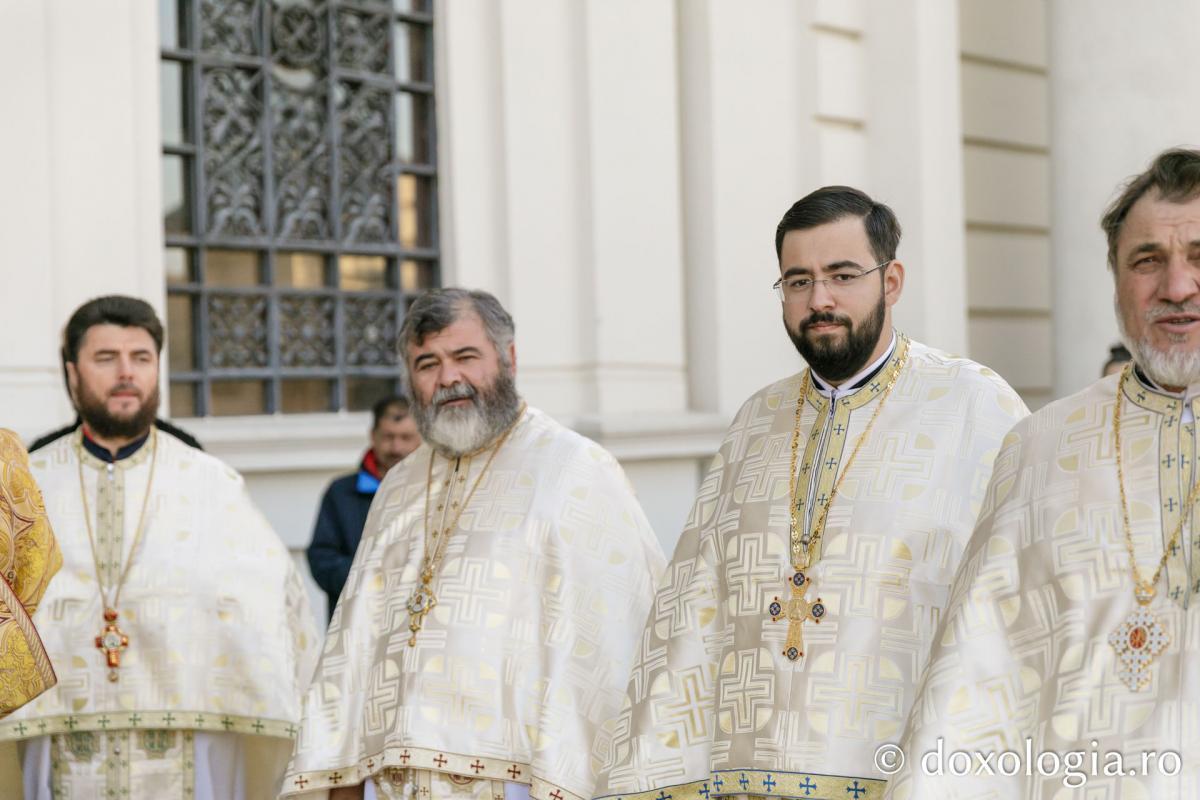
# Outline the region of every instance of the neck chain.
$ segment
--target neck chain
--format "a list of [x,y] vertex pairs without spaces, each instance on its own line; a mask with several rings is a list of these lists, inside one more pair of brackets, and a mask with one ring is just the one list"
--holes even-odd
[[[806,574],[822,537],[829,510],[862,447],[867,440],[879,416],[907,361],[909,349],[909,340],[902,336],[897,344],[896,363],[888,382],[880,394],[876,408],[836,480],[826,500],[815,516],[814,532],[810,541],[801,531],[797,499],[799,477],[796,473],[802,414],[811,383],[811,369],[806,370],[796,405],[791,443],[791,453],[789,473],[790,535],[790,549],[794,571],[788,580],[790,599],[775,597],[768,609],[773,621],[787,619],[789,623],[783,655],[794,662],[804,655],[802,624],[807,621],[819,623],[826,614],[826,609],[820,597],[813,601],[805,600],[806,589],[814,581]],[[837,402],[836,398],[830,397],[828,403]]]
[[1121,421],[1122,395],[1126,381],[1131,379],[1132,368],[1132,364],[1126,366],[1118,381],[1113,416],[1113,437],[1116,456],[1116,467],[1125,541],[1134,585],[1135,607],[1108,638],[1122,664],[1117,676],[1133,691],[1138,691],[1151,681],[1150,664],[1170,643],[1170,637],[1158,616],[1148,608],[1157,594],[1157,585],[1170,555],[1177,546],[1195,503],[1200,495],[1200,480],[1194,481],[1181,512],[1179,521],[1169,539],[1152,577],[1144,578],[1137,564],[1124,477],[1122,454]]
[[[91,517],[83,471],[83,456],[82,437],[76,443],[78,475],[86,529],[92,554],[98,589],[102,600],[104,624],[100,635],[95,638],[95,647],[105,654],[109,681],[116,682],[119,677],[118,671],[121,653],[129,644],[129,638],[118,626],[118,609],[121,591],[128,575],[144,532],[147,510],[152,492],[157,456],[157,431],[152,428],[150,443],[151,455],[148,479],[135,533],[128,556],[114,587],[105,587]],[[109,588],[113,591],[111,600],[109,596]],[[115,466],[109,465],[110,471]]]
[[[415,647],[418,633],[422,628],[425,618],[437,604],[437,598],[431,586],[443,559],[451,533],[455,530],[466,508],[491,466],[495,458],[526,412],[523,404],[513,422],[498,438],[481,471],[461,502],[457,504],[448,502],[454,490],[449,472],[444,483],[446,494],[438,510],[442,511],[441,527],[430,527],[430,510],[433,479],[433,466],[437,455],[436,451],[431,451],[427,479],[424,514],[425,546],[419,580],[406,605],[409,615],[409,647]],[[466,470],[469,474],[471,460],[477,452],[460,457],[466,459]],[[447,513],[453,513],[452,519],[446,524]],[[465,482],[465,475],[459,479]]]
[[[790,530],[792,562],[797,571],[808,568],[812,560],[812,555],[823,534],[825,523],[830,509],[859,452],[866,441],[902,371],[907,361],[908,353],[908,341],[905,336],[897,344],[897,363],[888,382],[880,395],[878,405],[835,482],[824,505],[818,509],[811,541],[805,541],[806,537],[801,532],[797,496],[800,477],[796,474],[801,428],[801,415],[811,384],[811,368],[805,371],[799,399],[796,406],[791,444],[789,476]],[[835,399],[831,397],[828,402],[833,403]]]

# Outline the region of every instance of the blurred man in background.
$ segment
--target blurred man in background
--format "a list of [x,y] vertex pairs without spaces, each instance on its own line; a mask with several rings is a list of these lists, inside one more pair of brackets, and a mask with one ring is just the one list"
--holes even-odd
[[328,613],[331,617],[348,575],[371,503],[384,475],[422,443],[406,399],[396,394],[379,400],[373,407],[373,423],[370,435],[370,447],[364,455],[356,472],[334,479],[323,496],[307,558],[314,579],[328,597]]

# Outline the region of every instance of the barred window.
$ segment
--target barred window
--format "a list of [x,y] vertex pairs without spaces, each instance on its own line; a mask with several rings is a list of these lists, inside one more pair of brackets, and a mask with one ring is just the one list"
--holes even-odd
[[431,0],[160,0],[162,173],[171,411],[174,416],[315,412],[365,408],[397,387],[401,365],[394,343],[407,296],[439,283]]

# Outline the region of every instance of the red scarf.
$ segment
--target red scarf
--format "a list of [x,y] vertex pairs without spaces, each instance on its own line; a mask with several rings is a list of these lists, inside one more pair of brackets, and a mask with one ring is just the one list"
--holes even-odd
[[378,480],[382,480],[383,475],[379,469],[378,463],[373,449],[368,449],[361,462],[360,468],[365,471]]

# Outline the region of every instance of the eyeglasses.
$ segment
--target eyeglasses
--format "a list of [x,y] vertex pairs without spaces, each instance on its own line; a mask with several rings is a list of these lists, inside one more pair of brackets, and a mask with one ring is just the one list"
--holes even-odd
[[833,294],[843,294],[851,290],[857,281],[870,274],[889,265],[895,260],[889,259],[865,271],[857,272],[849,270],[835,273],[830,278],[816,279],[805,276],[798,276],[778,279],[772,287],[782,303],[797,301],[810,295],[816,284],[825,284],[827,289]]

